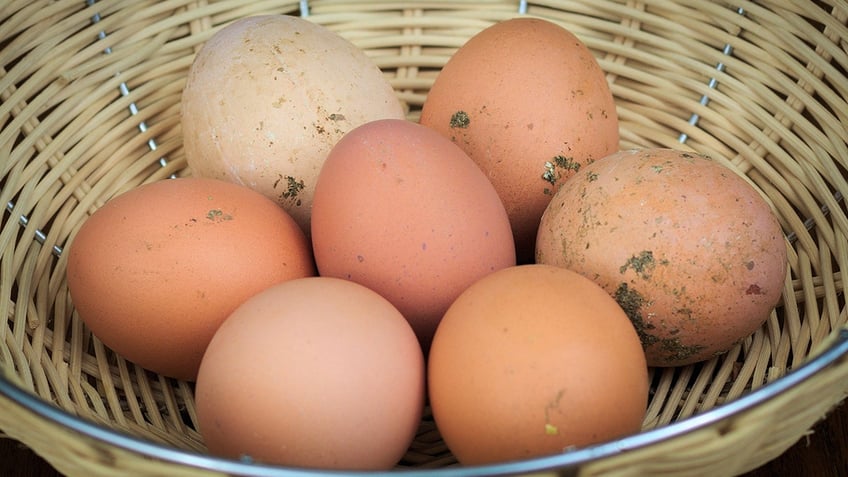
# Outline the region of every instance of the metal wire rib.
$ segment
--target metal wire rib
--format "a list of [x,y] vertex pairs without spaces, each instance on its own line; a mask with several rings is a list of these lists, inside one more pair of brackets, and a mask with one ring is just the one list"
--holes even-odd
[[[46,242],[47,236],[41,229],[34,230],[34,240],[43,245]],[[121,82],[118,88],[121,95],[125,97],[130,94],[130,90],[126,82]],[[133,100],[128,107],[131,115],[135,116],[139,114],[139,108]],[[25,215],[20,215],[18,220],[20,225],[26,228],[29,223],[29,218]],[[150,138],[147,142],[148,148],[152,151],[156,151],[158,146],[154,138]],[[63,248],[57,245],[53,245],[52,250],[52,254],[57,257],[61,255]],[[139,122],[138,127],[140,133],[145,133],[148,129],[147,123],[143,120]],[[97,24],[101,19],[100,13],[95,13],[90,19],[92,24]],[[6,207],[7,211],[12,215],[15,205],[14,201],[8,201]],[[105,39],[107,35],[105,31],[102,30],[97,33],[97,39],[101,40]],[[159,159],[160,166],[165,167],[169,161],[164,156]],[[96,4],[97,0],[86,0],[86,5],[90,7]],[[103,51],[106,54],[112,54],[112,48],[107,46]],[[308,2],[302,1],[302,5]],[[121,72],[115,72],[116,76]]]
[[[694,111],[687,122],[692,126],[696,127],[700,119],[700,115]],[[722,53],[728,57],[733,55],[733,46],[728,43],[723,46]],[[813,218],[808,218],[803,223],[806,230],[811,231],[815,226],[815,222]],[[793,230],[785,235],[790,244],[796,242],[798,239],[797,235]],[[708,85],[709,89],[715,90],[719,83],[717,78],[714,76],[709,79]],[[708,94],[704,94],[700,99],[699,104],[705,107],[709,104],[710,98]],[[724,62],[718,62],[715,68],[717,72],[722,73],[726,70],[726,66]],[[689,138],[687,133],[681,132],[678,139],[679,143],[684,144]],[[837,190],[833,195],[837,203],[841,203],[844,199],[843,195]],[[829,214],[830,210],[826,205],[822,205],[820,210],[826,218]],[[747,14],[743,7],[738,7],[735,12],[743,17]]]
[[[119,91],[124,98],[131,93],[125,81],[119,84]],[[138,115],[139,109],[134,101],[130,103],[129,108],[130,113],[134,116]],[[157,147],[158,147],[156,141],[152,137],[146,142],[151,151],[156,151]],[[138,123],[138,128],[141,133],[145,133],[149,128],[143,120]],[[91,24],[97,24],[101,19],[100,13],[95,13],[91,18]],[[102,40],[106,38],[107,34],[102,30],[97,34],[98,40]],[[159,162],[162,167],[167,166],[167,159],[164,157],[160,157]],[[96,4],[97,0],[86,0],[86,5],[90,7]],[[104,54],[111,54],[112,50],[110,46],[104,49]],[[121,72],[115,72],[116,77]]]
[[[692,126],[697,126],[700,119],[699,114],[693,112],[689,119],[688,123]],[[732,56],[733,52],[733,46],[730,44],[725,44],[722,51],[725,56]],[[718,81],[716,77],[711,77],[708,83],[708,87],[712,90],[715,90],[718,85]],[[706,107],[710,103],[710,98],[708,94],[703,94],[699,102],[701,105]],[[721,73],[725,71],[726,66],[722,61],[716,64],[716,70]],[[689,137],[684,131],[679,136],[678,140],[681,144],[685,143]],[[746,16],[746,11],[740,7],[735,10],[739,15]]]
[[[309,0],[300,0],[299,4],[300,16],[306,19],[310,14]],[[44,245],[47,239],[46,234],[40,229],[35,229],[33,233],[35,241]],[[518,5],[518,14],[524,14],[528,12],[528,0],[519,0]],[[118,87],[121,95],[125,97],[130,94],[130,90],[126,82],[121,82]],[[697,126],[700,119],[699,115],[693,112],[688,121],[691,126]],[[734,47],[730,44],[725,44],[722,51],[725,56],[732,56]],[[804,227],[809,231],[815,227],[815,219],[809,218],[804,221]],[[136,116],[140,111],[134,100],[129,106],[130,115]],[[707,86],[712,90],[716,89],[719,83],[717,77],[711,77]],[[146,143],[151,151],[156,151],[158,146],[154,138],[150,138]],[[9,214],[14,215],[15,201],[8,201],[5,208]],[[19,224],[25,228],[29,225],[29,218],[22,214],[18,220]],[[52,245],[52,254],[58,258],[64,249],[57,245]],[[791,243],[797,242],[797,234],[791,230],[786,236],[787,240]],[[699,102],[703,106],[707,106],[711,100],[708,94],[703,94]],[[844,199],[843,194],[836,190],[833,197],[837,203],[842,203]],[[144,133],[149,129],[144,120],[138,123],[139,132]],[[725,72],[726,66],[723,61],[716,64],[716,71],[720,73]],[[678,138],[679,143],[684,144],[690,137],[683,131]],[[98,23],[101,19],[100,13],[95,13],[91,18],[92,25]],[[829,216],[830,210],[826,205],[822,205],[821,210],[825,217]],[[97,35],[98,40],[103,40],[108,35],[102,29]],[[159,160],[160,166],[165,167],[168,161],[163,155]],[[90,7],[96,4],[98,0],[86,0],[86,5]],[[740,7],[735,10],[740,15],[746,15],[745,9]],[[108,46],[103,50],[105,54],[110,54],[113,50]],[[121,73],[116,71],[116,75]]]

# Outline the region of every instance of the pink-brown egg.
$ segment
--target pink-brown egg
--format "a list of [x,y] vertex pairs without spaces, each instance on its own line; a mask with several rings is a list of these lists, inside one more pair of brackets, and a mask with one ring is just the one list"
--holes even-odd
[[181,178],[153,182],[130,190],[108,201],[84,222],[68,248],[67,280],[74,306],[81,319],[103,343],[126,358],[148,369],[168,376],[190,380],[195,378],[205,348],[220,323],[247,298],[269,286],[287,280],[316,274],[308,241],[293,219],[271,200],[246,187],[213,179]]
[[319,274],[352,280],[373,289],[393,303],[410,322],[426,349],[438,322],[450,304],[467,286],[488,273],[515,264],[515,250],[507,215],[494,188],[479,168],[459,147],[433,130],[409,121],[388,119],[368,123],[348,133],[329,153],[316,185],[312,221],[312,242]]
[[353,470],[387,470],[394,466],[406,452],[418,429],[424,404],[424,357],[409,323],[388,301],[361,285],[345,280],[323,277],[313,277],[287,281],[267,289],[246,301],[226,320],[212,339],[201,365],[195,393],[199,429],[211,454],[296,467]]

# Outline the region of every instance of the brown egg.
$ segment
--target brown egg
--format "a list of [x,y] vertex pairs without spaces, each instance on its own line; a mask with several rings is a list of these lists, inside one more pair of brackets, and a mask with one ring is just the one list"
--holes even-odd
[[208,347],[202,363],[196,386],[197,415],[201,434],[211,453],[232,458],[247,457],[254,461],[298,467],[355,470],[387,470],[396,465],[410,445],[419,426],[424,403],[424,358],[411,326],[391,304],[371,290],[350,281],[324,277],[313,277],[289,281],[272,287],[249,299],[224,322]]
[[183,136],[186,159],[194,175],[227,180],[253,188],[280,204],[308,234],[313,189],[323,161],[330,149],[347,131],[370,120],[406,117],[403,107],[383,74],[364,52],[329,29],[298,17],[283,15],[265,15],[240,19],[219,30],[204,44],[192,63],[181,99]]
[[595,283],[572,271],[548,265],[522,265],[501,270],[487,276],[471,286],[452,304],[437,329],[428,360],[428,388],[435,422],[448,447],[461,463],[468,465],[502,462],[559,453],[568,448],[586,446],[639,432],[647,406],[649,382],[646,362],[638,336],[626,315],[613,299]]
[[702,155],[668,149],[621,151],[583,168],[558,193],[543,216],[539,230],[536,261],[570,268],[596,281],[618,300],[638,330],[651,366],[687,365],[723,353],[762,325],[781,297],[787,264],[786,243],[778,221],[757,191],[732,170]]
[[315,189],[312,225],[312,242],[319,274],[351,280],[369,287],[388,299],[410,322],[426,349],[439,320],[450,304],[467,286],[488,273],[515,264],[515,251],[507,215],[491,183],[460,148],[431,129],[409,121],[388,119],[368,123],[350,132],[334,147],[326,160]]
[[288,214],[266,197],[245,187],[212,179],[182,178],[165,180],[140,186],[113,198],[92,214],[83,224],[69,246],[67,272],[68,287],[76,310],[82,320],[103,343],[126,358],[163,375],[190,380],[195,378],[205,348],[220,323],[244,300],[269,286],[286,280],[316,274],[307,238]]
[[423,106],[420,123],[436,130],[456,143],[481,167],[493,183],[507,210],[515,236],[519,264],[532,261],[538,223],[546,206],[563,182],[582,166],[617,150],[619,143],[618,118],[613,98],[603,72],[589,49],[569,31],[549,21],[533,18],[517,18],[495,24],[474,36],[454,54],[438,75]]

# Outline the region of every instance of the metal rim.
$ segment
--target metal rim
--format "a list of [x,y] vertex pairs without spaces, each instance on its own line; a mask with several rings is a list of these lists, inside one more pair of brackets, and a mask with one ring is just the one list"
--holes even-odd
[[395,470],[383,472],[348,471],[290,468],[217,457],[167,446],[149,441],[85,420],[57,407],[18,387],[4,376],[0,376],[0,393],[27,410],[47,420],[55,422],[68,430],[89,438],[107,443],[115,447],[164,462],[235,475],[261,477],[279,477],[353,475],[367,475],[373,477],[404,475],[414,477],[437,473],[445,477],[466,477],[482,475],[509,475],[545,471],[555,471],[566,475],[577,472],[581,465],[622,454],[662,442],[717,423],[747,411],[795,387],[848,356],[848,327],[837,332],[835,343],[814,359],[774,381],[733,401],[705,412],[671,424],[606,443],[551,456],[497,464],[425,470]]

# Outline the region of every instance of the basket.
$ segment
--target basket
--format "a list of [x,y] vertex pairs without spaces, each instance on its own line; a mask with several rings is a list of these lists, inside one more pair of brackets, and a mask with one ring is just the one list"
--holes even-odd
[[604,0],[594,1],[252,1],[173,0],[163,1],[10,0],[0,6],[0,199],[3,206],[0,248],[0,431],[33,449],[64,474],[86,476],[138,475],[201,476],[225,475],[294,476],[302,471],[207,456],[197,430],[192,384],[155,375],[116,355],[91,335],[74,312],[65,281],[66,259],[62,252],[86,217],[111,197],[146,182],[189,174],[181,146],[179,99],[194,53],[215,31],[236,18],[263,13],[302,15],[343,35],[367,52],[384,72],[414,120],[439,69],[470,36],[497,21],[520,15],[540,16],[568,27],[590,47],[605,71],[619,111],[622,147],[673,147],[701,152],[722,160],[748,178],[767,197],[785,231],[790,263],[781,302],[762,328],[726,354],[692,366],[651,370],[652,388],[642,433],[621,440],[538,459],[481,467],[459,467],[439,436],[431,415],[425,412],[417,437],[394,473],[455,476],[553,472],[565,475],[736,475],[763,465],[789,448],[848,394],[848,310],[844,289],[848,276],[848,219],[844,197],[848,189],[848,3],[841,0],[800,0],[737,2]]

